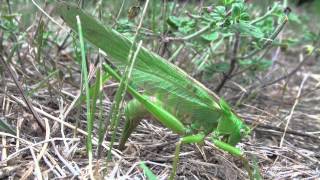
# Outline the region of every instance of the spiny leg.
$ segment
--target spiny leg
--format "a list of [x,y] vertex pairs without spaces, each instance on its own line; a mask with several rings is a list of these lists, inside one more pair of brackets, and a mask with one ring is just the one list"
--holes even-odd
[[220,149],[225,151],[236,157],[239,157],[243,163],[246,170],[247,171],[250,178],[252,180],[254,179],[251,168],[250,168],[248,160],[245,158],[244,154],[240,149],[233,146],[229,144],[213,138],[213,142],[217,148],[218,147]]
[[181,144],[185,144],[196,143],[202,142],[205,137],[205,134],[203,133],[199,133],[199,134],[187,136],[184,137],[179,140],[176,145],[175,153],[172,168],[173,166],[173,169],[169,179],[172,180],[175,178],[176,173],[179,160],[179,156],[181,147]]
[[125,116],[126,120],[124,130],[123,130],[119,144],[119,149],[122,150],[124,149],[126,141],[127,141],[133,131],[144,117],[145,117],[150,114],[149,113],[139,101],[135,99],[129,101],[125,109]]

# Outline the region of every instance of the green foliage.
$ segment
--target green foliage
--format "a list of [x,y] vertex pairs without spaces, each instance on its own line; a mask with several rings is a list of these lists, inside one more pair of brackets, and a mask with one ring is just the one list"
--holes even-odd
[[79,36],[81,55],[81,65],[82,85],[81,90],[84,89],[85,91],[86,107],[87,127],[87,131],[88,135],[86,140],[87,154],[88,152],[89,169],[90,177],[92,177],[93,176],[92,169],[93,151],[92,153],[92,143],[93,123],[93,118],[94,116],[92,107],[90,103],[91,99],[89,91],[89,87],[88,66],[86,60],[86,54],[84,43],[82,27],[81,21],[79,17],[77,15],[76,20],[77,28]]
[[260,29],[254,26],[249,23],[245,22],[239,22],[239,23],[232,25],[232,27],[233,31],[238,32],[244,35],[248,35],[256,38],[263,38],[264,35]]
[[182,17],[170,16],[167,21],[167,22],[173,29],[177,30],[183,34],[186,34],[190,32],[195,28],[195,24],[194,20],[191,19],[187,17]]
[[263,59],[252,59],[254,60],[249,59],[247,60],[240,60],[239,63],[242,68],[250,68],[250,71],[255,72],[263,71],[268,69],[268,68],[272,66],[272,62],[271,60]]
[[17,18],[21,16],[21,14],[4,14],[6,15],[1,15],[0,17],[2,20],[0,22],[0,28],[8,32],[15,33],[13,32],[18,32],[19,28],[18,30],[18,24],[16,20],[15,22],[15,18]]
[[133,35],[129,33],[132,33],[132,29],[134,28],[134,24],[133,22],[128,20],[129,19],[119,19],[117,23],[117,25],[116,30],[121,33],[124,34],[131,35]]
[[[253,74],[266,69],[271,62],[271,60],[268,64],[261,54],[268,49],[264,46],[270,39],[275,41],[276,35],[280,32],[274,32],[279,28],[275,25],[281,21],[285,15],[283,12],[283,7],[276,2],[272,5],[272,8],[265,13],[261,14],[249,14],[249,6],[242,0],[221,0],[219,3],[210,5],[207,7],[202,9],[202,12],[198,15],[193,14],[181,15],[172,15],[168,18],[167,23],[171,28],[172,34],[176,37],[184,39],[189,45],[188,47],[196,49],[199,55],[195,57],[198,61],[192,61],[198,73],[203,72],[202,77],[209,77],[216,73],[225,73],[229,71],[231,61],[230,60],[232,49],[232,44],[234,42],[238,33],[240,37],[240,45],[237,49],[236,56],[240,57],[235,60],[235,64],[238,72],[250,71]],[[243,66],[242,58],[255,51],[257,51],[247,59],[256,59],[251,63],[253,67]],[[217,45],[209,54],[206,52],[215,45]],[[230,75],[238,73],[232,70]],[[276,46],[278,43],[271,43],[270,45]],[[211,48],[208,48],[208,43],[210,43]],[[219,40],[223,42],[218,44]],[[198,35],[202,38],[197,38]]]
[[200,36],[205,40],[209,42],[211,42],[217,40],[219,37],[219,33],[217,32],[211,32],[211,33]]

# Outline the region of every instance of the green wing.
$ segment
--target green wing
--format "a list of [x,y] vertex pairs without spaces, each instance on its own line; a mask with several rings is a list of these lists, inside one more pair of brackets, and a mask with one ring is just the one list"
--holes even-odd
[[[194,119],[202,121],[202,123],[206,123],[208,121],[217,121],[221,114],[216,112],[220,110],[218,96],[209,90],[200,83],[188,75],[182,70],[175,66],[156,54],[142,47],[138,55],[131,79],[133,84],[138,87],[142,87],[146,93],[152,95],[156,94],[161,97],[163,102],[167,104],[179,114],[189,116],[188,119]],[[125,37],[111,28],[104,26],[93,17],[85,13],[80,9],[75,6],[64,3],[58,3],[54,11],[74,30],[76,30],[76,16],[79,15],[82,23],[84,37],[91,43],[105,52],[110,59],[111,62],[122,71],[127,65],[127,58],[132,42]]]

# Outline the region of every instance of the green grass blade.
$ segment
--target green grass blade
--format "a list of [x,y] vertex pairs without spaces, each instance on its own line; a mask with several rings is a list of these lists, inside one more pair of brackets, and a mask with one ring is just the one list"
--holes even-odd
[[115,133],[118,126],[121,113],[120,110],[122,108],[126,91],[127,91],[128,83],[131,76],[134,65],[142,45],[142,41],[140,41],[137,48],[135,46],[136,41],[139,33],[146,10],[148,6],[149,0],[147,0],[145,4],[143,14],[141,18],[135,34],[134,39],[127,58],[128,58],[128,63],[124,71],[124,76],[122,80],[121,79],[120,84],[115,97],[115,101],[112,108],[111,115],[111,127],[113,130],[110,146],[107,156],[107,159],[110,159],[111,155],[111,150],[115,140]]
[[157,180],[157,176],[150,170],[151,169],[147,167],[144,162],[141,162],[139,166],[140,166],[140,167],[143,171],[148,180]]
[[60,70],[56,70],[54,71],[49,73],[49,75],[43,79],[38,83],[37,83],[36,87],[30,90],[27,94],[28,97],[34,96],[32,95],[41,88],[48,85],[48,82],[52,76],[58,75],[59,71]]
[[89,86],[88,75],[86,58],[85,51],[84,41],[82,32],[82,28],[81,21],[79,16],[76,16],[77,23],[78,29],[79,38],[80,42],[81,56],[81,69],[82,79],[85,91],[86,97],[87,120],[87,132],[88,134],[86,143],[87,147],[88,156],[89,164],[89,169],[90,177],[93,177],[92,163],[93,159],[92,146],[92,140],[93,120],[93,116],[91,113],[90,99]]
[[37,46],[36,61],[40,64],[42,64],[43,61],[41,59],[41,54],[44,41],[43,37],[45,25],[43,21],[40,21],[37,31],[37,39],[36,37],[37,42]]
[[[101,76],[100,71],[97,71],[96,74],[96,83],[93,87],[89,88],[89,94],[90,94],[89,97],[91,97],[91,114],[93,117],[96,111],[96,106],[97,98],[98,98],[101,86],[101,82],[100,80]],[[93,91],[90,92],[90,90],[91,90]]]
[[[99,106],[98,121],[99,123],[98,128],[99,126],[98,133],[98,143],[97,152],[100,159],[102,155],[102,143],[104,139],[104,136],[106,131],[107,125],[107,121],[104,120],[103,111],[103,104],[102,104],[104,96],[103,92],[102,92],[100,93],[99,94]],[[102,91],[103,83],[104,85],[102,76],[101,78],[101,75],[99,79],[96,79],[100,81],[99,85],[100,84],[101,86],[100,88]],[[103,73],[102,66],[102,62],[99,69],[100,73]],[[109,78],[109,74],[105,73],[106,76],[107,74]]]
[[260,169],[257,161],[257,158],[254,154],[253,156],[253,179],[257,180],[261,180],[263,179],[261,175]]
[[[149,112],[164,125],[169,128],[173,131],[179,134],[183,134],[187,131],[186,130],[183,124],[173,115],[167,111],[162,108],[162,107],[155,104],[144,96],[142,95],[133,88],[130,86],[128,86],[128,92],[135,98],[142,103]],[[104,66],[106,71],[112,75],[117,81],[121,81],[121,78],[109,65],[105,64]]]
[[15,129],[10,126],[5,120],[4,118],[0,118],[0,132],[5,132],[9,133],[13,135],[16,135],[16,133]]
[[138,53],[141,47],[142,42],[141,41],[134,55],[133,54],[133,50],[132,48],[129,58],[128,56],[130,63],[131,61],[131,65],[127,68],[126,69],[124,77],[120,82],[120,84],[115,96],[115,98],[110,114],[111,112],[111,127],[113,131],[111,139],[110,146],[107,156],[108,161],[109,160],[111,156],[111,150],[113,146],[115,139],[115,132],[118,126],[119,121],[121,112],[120,113],[120,109],[122,106],[124,101],[124,97],[127,89],[128,81],[131,75],[132,69]]

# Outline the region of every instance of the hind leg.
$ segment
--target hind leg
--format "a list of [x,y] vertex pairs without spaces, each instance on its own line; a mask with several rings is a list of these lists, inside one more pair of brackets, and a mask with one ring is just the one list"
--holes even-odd
[[125,108],[125,116],[126,120],[124,130],[123,130],[119,144],[119,149],[122,150],[124,149],[126,141],[127,141],[134,129],[135,129],[142,119],[149,115],[148,111],[144,108],[144,107],[138,100],[134,99],[130,101],[129,101],[126,107]]

